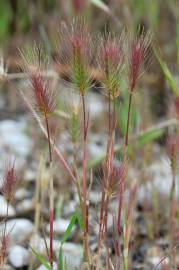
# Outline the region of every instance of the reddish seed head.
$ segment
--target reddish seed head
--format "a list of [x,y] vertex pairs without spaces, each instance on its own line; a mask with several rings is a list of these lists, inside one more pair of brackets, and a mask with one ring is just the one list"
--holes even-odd
[[131,84],[130,88],[132,92],[133,91],[135,87],[136,83],[137,80],[139,75],[139,71],[143,58],[142,50],[141,49],[141,44],[139,43],[137,43],[132,45],[131,54]]
[[124,61],[124,56],[122,48],[123,42],[123,36],[122,34],[120,38],[118,38],[108,33],[104,36],[100,38],[98,50],[98,65],[102,74],[102,82],[107,91],[109,91],[111,96],[113,99],[119,95],[120,86],[121,72],[123,65]]
[[90,86],[91,82],[91,77],[89,73],[89,68],[91,60],[91,50],[92,46],[89,31],[85,23],[82,19],[75,19],[70,26],[62,25],[60,33],[60,41],[59,56],[59,60],[60,64],[66,64],[70,67],[71,79],[75,86],[80,92],[83,96],[85,92]]
[[89,30],[84,20],[80,18],[76,19],[74,19],[72,23],[70,25],[62,24],[60,30],[59,36],[60,38],[60,43],[59,54],[60,62],[70,63],[73,64],[75,59],[74,58],[77,51],[80,55],[81,59],[84,63],[88,63],[90,61],[91,45],[91,38],[89,32]]
[[148,33],[146,35],[142,34],[138,39],[129,40],[129,73],[130,91],[132,92],[135,90],[137,82],[141,74],[141,69],[144,61],[147,55],[148,50],[151,43],[152,37],[150,32],[146,32]]
[[112,166],[111,174],[109,178],[109,184],[107,188],[108,188],[108,193],[111,195],[109,196],[114,196],[118,195],[119,190],[119,186],[123,185],[123,184],[125,177],[126,171],[126,167],[123,162],[120,166],[116,166],[114,163]]
[[51,87],[50,80],[51,79],[47,78],[46,70],[48,62],[48,58],[44,51],[43,47],[41,45],[37,46],[36,44],[31,48],[26,48],[22,53],[21,51],[21,55],[23,59],[23,67],[25,71],[28,75],[31,85],[31,90],[32,90],[29,96],[30,99],[34,106],[34,109],[44,116],[46,116],[53,112],[55,108],[56,103],[55,94],[54,90]]
[[121,42],[119,38],[119,41],[116,37],[112,37],[112,35],[108,34],[108,35],[106,38],[105,36],[100,39],[99,54],[99,66],[100,64],[101,68],[105,68],[105,67],[107,63],[118,68],[118,67],[121,63],[123,59],[123,55],[122,48],[120,42]]
[[33,102],[38,111],[43,115],[47,116],[55,110],[55,97],[54,90],[53,92],[50,88],[50,84],[48,80],[40,75],[41,74],[32,74],[34,73],[30,74],[30,79],[32,90],[32,96]]
[[8,161],[5,166],[2,182],[1,191],[5,198],[6,198],[7,202],[11,202],[13,199],[15,190],[17,183],[17,179],[16,175],[15,168],[14,169],[15,162]]
[[173,135],[171,135],[167,140],[167,152],[170,159],[172,171],[175,173],[176,171],[177,162],[179,149],[179,140],[177,136]]
[[167,140],[167,150],[168,156],[172,159],[174,157],[176,157],[179,147],[179,141],[177,136],[173,135],[174,136],[169,136],[169,138]]

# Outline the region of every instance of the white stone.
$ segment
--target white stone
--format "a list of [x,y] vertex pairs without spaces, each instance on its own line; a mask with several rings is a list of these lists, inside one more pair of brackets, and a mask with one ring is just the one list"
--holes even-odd
[[[45,266],[41,265],[41,266],[36,269],[38,270],[47,270],[47,268]],[[54,261],[53,266],[53,270],[57,270],[57,265]]]
[[20,268],[24,266],[28,265],[29,261],[29,253],[27,249],[21,246],[19,246],[17,245],[10,249],[9,256],[8,254],[8,259],[12,266],[17,267],[15,268]]
[[70,201],[66,203],[65,202],[64,209],[64,215],[67,216],[71,216],[75,211],[77,207],[77,202],[75,200],[71,200],[73,201]]
[[89,139],[90,141],[88,149],[89,151],[90,158],[93,159],[93,158],[95,159],[102,155],[104,155],[106,151],[106,145],[107,139],[105,134],[99,135],[93,135],[95,134],[91,135]]
[[[65,242],[63,245],[63,250],[64,258],[66,258],[68,269],[75,269],[75,266],[78,270],[81,263],[83,255],[83,250],[81,245],[69,242]],[[32,238],[31,237],[30,246],[31,246],[37,250],[38,250],[38,252],[42,254],[46,254],[46,249],[44,241],[44,239],[37,235]],[[54,247],[54,251],[58,253],[59,253],[60,243],[60,241],[56,240],[53,241]],[[50,242],[49,238],[48,237],[46,240],[48,247]],[[40,270],[42,270],[45,268],[40,268]]]
[[[159,158],[161,159],[156,160],[150,165],[146,166],[144,173],[145,177],[146,177],[145,182],[144,184],[139,186],[137,193],[137,199],[139,203],[142,203],[144,199],[145,200],[151,203],[152,194],[153,190],[163,197],[169,197],[170,195],[171,188],[172,182],[172,177],[170,165],[169,161],[167,157],[163,155]],[[176,194],[179,199],[179,177],[177,174],[176,179]],[[133,176],[134,180],[135,176]]]
[[103,113],[105,108],[104,104],[104,100],[101,95],[94,93],[90,92],[92,93],[88,93],[87,98],[88,102],[86,103],[89,104],[90,117],[95,119],[95,118]]
[[16,209],[18,213],[22,213],[30,211],[33,209],[34,209],[34,203],[32,199],[25,199],[19,203],[18,204],[16,208]]
[[[1,217],[5,217],[7,214],[7,203],[5,199],[1,194],[0,196],[0,215]],[[8,216],[10,217],[15,216],[15,210],[13,206],[11,205],[9,205],[8,208]]]
[[0,122],[0,139],[1,137],[0,144],[0,149],[2,149],[5,147],[9,147],[12,152],[20,156],[25,156],[28,154],[31,147],[31,142],[24,132],[26,125],[25,121],[22,119],[19,121],[10,120],[8,119],[9,120],[4,120]]
[[32,193],[28,190],[26,189],[28,188],[19,188],[15,193],[15,199],[20,200],[24,200],[22,199],[27,198],[31,197]]
[[[12,219],[7,221],[6,226],[7,233],[11,234],[10,235],[10,246],[11,246],[24,243],[31,235],[34,229],[34,225],[33,224],[30,220],[21,218],[22,219]],[[0,234],[3,232],[4,228],[4,224],[0,224]]]
[[95,191],[91,190],[89,194],[89,199],[90,203],[95,204],[99,204],[101,200],[102,196],[101,191]]
[[[54,223],[54,233],[56,234],[63,235],[65,232],[70,222],[70,220],[62,219],[63,218],[59,218],[55,220]],[[47,231],[50,232],[50,227],[48,223],[47,227]],[[74,232],[74,226],[71,233],[71,236]]]
[[29,169],[27,170],[26,171],[24,177],[25,181],[30,182],[35,181],[37,178],[37,172],[35,170]]

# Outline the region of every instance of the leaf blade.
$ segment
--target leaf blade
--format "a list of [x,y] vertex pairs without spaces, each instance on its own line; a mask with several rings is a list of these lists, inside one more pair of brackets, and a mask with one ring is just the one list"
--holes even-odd
[[37,260],[45,266],[47,270],[52,270],[47,260],[39,253],[34,249],[31,247],[30,248],[32,252],[35,256]]

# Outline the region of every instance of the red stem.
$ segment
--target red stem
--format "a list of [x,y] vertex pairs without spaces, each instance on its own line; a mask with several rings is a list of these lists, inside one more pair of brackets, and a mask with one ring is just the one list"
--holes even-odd
[[[120,196],[119,199],[118,212],[117,227],[119,238],[121,235],[121,230],[120,226],[121,222],[121,218],[123,205],[123,199],[125,184],[125,177],[124,175],[121,184],[120,182],[119,195]],[[133,91],[132,90],[130,91],[129,100],[128,108],[127,125],[125,139],[124,157],[124,164],[126,163],[127,155],[127,148],[128,144],[129,132],[130,119],[131,111],[132,95]]]
[[121,229],[120,224],[121,226],[121,217],[122,213],[123,201],[124,185],[124,183],[123,178],[120,184],[119,193],[119,199],[118,214],[117,225],[117,229],[119,237],[121,236]]
[[50,169],[50,181],[52,181],[50,184],[50,211],[49,215],[50,229],[50,263],[52,270],[53,268],[53,262],[54,254],[53,241],[54,231],[53,227],[54,223],[54,198],[53,183],[53,177],[51,177],[52,161],[52,151],[51,147],[50,132],[48,121],[48,118],[46,114],[44,114],[45,121],[46,125],[47,135],[49,149],[49,153]]
[[132,91],[130,91],[129,101],[128,110],[127,125],[126,134],[125,141],[125,145],[127,148],[128,144],[129,130],[130,118],[131,110],[132,96]]

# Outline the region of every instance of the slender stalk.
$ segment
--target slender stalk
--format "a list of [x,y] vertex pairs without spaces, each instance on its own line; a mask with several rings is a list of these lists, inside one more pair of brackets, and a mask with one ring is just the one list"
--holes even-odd
[[[9,200],[7,203],[6,214],[4,227],[3,238],[5,241],[6,237],[6,233],[7,225],[7,221],[9,213]],[[2,258],[3,258],[2,264],[4,265],[6,256],[6,249],[7,248],[3,249],[3,254]]]
[[[55,144],[54,143],[52,139],[50,137],[50,142],[52,149],[53,147],[54,152],[58,158],[60,162],[68,173],[72,180],[74,184],[76,183],[76,179],[72,171],[67,162],[64,158],[62,154]],[[21,94],[23,98],[29,109],[35,117],[36,120],[41,130],[44,134],[47,139],[48,139],[48,137],[47,130],[46,130],[36,112],[26,97],[23,93],[22,91]]]
[[53,230],[54,222],[54,187],[53,178],[53,174],[52,169],[53,171],[52,156],[51,142],[50,137],[50,131],[49,127],[48,118],[46,114],[44,114],[45,121],[46,125],[47,135],[48,139],[49,155],[50,169],[49,167],[50,177],[50,196],[49,200],[50,208],[49,218],[50,224],[50,264],[53,270],[53,266],[54,252],[53,244],[54,228]]
[[6,214],[4,224],[4,239],[6,235],[6,233],[7,221],[8,217],[9,207],[9,200],[7,203]]
[[128,144],[129,131],[130,119],[131,110],[132,96],[132,91],[130,91],[129,101],[128,110],[127,122],[127,126],[125,140],[125,145],[127,148]]
[[87,130],[88,128],[86,120],[86,114],[85,99],[83,94],[82,97],[83,117],[83,163],[82,167],[83,165],[82,171],[83,169],[82,182],[82,187],[84,204],[83,208],[84,222],[85,226],[84,227],[84,259],[88,261],[89,257],[88,240],[88,212],[87,193]]
[[[35,197],[35,206],[34,223],[35,223],[33,235],[35,240],[35,248],[37,245],[38,240],[37,237],[39,229],[40,222],[41,204],[41,192],[40,187],[41,189],[41,184],[42,172],[44,164],[44,160],[42,156],[41,155],[39,162],[38,173],[36,182]],[[34,264],[35,262],[34,257],[30,257],[29,269],[27,270],[33,270],[34,268]]]
[[81,190],[80,180],[78,174],[77,165],[77,161],[76,154],[77,150],[75,146],[74,148],[74,156],[73,154],[74,158],[74,162],[73,160],[74,168],[74,174],[76,178],[76,184],[75,184],[77,189],[78,197],[79,197],[80,207],[83,213],[83,202]]
[[99,270],[99,264],[101,253],[102,237],[103,221],[104,211],[105,197],[105,193],[103,189],[102,194],[101,205],[100,214],[99,229],[98,245],[98,252],[97,259],[96,270]]
[[115,100],[114,98],[113,105],[113,129],[115,133],[116,121],[116,107]]
[[106,242],[106,270],[110,269],[109,268],[109,254],[108,239],[108,234],[107,236],[108,228],[108,210],[109,198],[109,194],[107,194],[106,200],[106,204],[104,218],[104,235]]
[[47,115],[45,113],[45,120],[47,132],[48,141],[49,153],[49,159],[51,165],[52,162],[52,152],[50,138],[50,133],[48,119]]
[[[170,211],[171,221],[171,248],[172,250],[175,244],[175,240],[176,226],[176,220],[177,208],[176,191],[176,179],[175,174],[173,171],[172,179],[171,196],[171,207]],[[172,252],[172,265],[176,270],[176,251],[175,248]]]
[[117,231],[120,238],[121,235],[121,219],[122,213],[123,203],[124,187],[124,182],[123,180],[125,179],[122,179],[121,184],[120,182],[119,193],[119,201],[118,210],[117,225]]
[[110,138],[111,128],[111,101],[110,96],[110,92],[109,90],[108,99],[108,134]]
[[54,230],[54,187],[52,171],[52,163],[50,163],[50,214],[49,218],[50,222],[50,263],[53,270],[54,249],[53,246]]
[[[125,228],[124,243],[124,251],[123,258],[124,256],[123,263],[124,270],[128,270],[128,254],[129,230],[129,219],[128,221],[129,216],[129,214],[128,212],[128,217],[126,220]],[[125,139],[124,156],[124,164],[126,163],[127,159],[127,150],[129,134],[129,127],[130,123],[131,111],[132,95],[133,91],[130,91],[128,108],[127,125]],[[121,222],[121,216],[123,204],[123,194],[119,194],[121,198],[120,198],[119,202],[118,217],[118,222],[119,222]],[[121,191],[120,189],[121,193],[125,192],[124,191],[125,185],[125,179],[124,177]],[[120,234],[120,229],[119,231],[120,224],[118,223],[118,224],[119,236]]]

